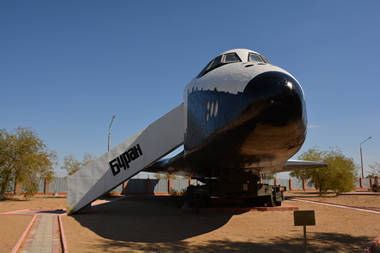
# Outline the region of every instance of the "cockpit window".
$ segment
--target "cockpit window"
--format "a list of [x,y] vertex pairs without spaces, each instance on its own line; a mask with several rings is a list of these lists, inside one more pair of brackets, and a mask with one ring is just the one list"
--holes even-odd
[[217,57],[214,59],[212,66],[211,64],[211,69],[209,70],[214,69],[218,67],[222,64],[222,55]]
[[224,55],[224,59],[223,62],[226,63],[241,62],[241,61],[237,54],[235,53],[229,53]]
[[261,58],[265,61],[263,62],[270,63],[268,59],[265,57],[261,55]]
[[199,78],[211,71],[223,65],[236,62],[241,62],[241,60],[237,54],[235,53],[229,53],[227,54],[226,54],[218,56],[215,58],[210,62],[207,65],[201,72],[197,77],[198,78]]
[[268,63],[269,62],[265,59],[266,58],[257,54],[251,53],[249,53],[248,61],[251,62],[257,63],[260,64]]

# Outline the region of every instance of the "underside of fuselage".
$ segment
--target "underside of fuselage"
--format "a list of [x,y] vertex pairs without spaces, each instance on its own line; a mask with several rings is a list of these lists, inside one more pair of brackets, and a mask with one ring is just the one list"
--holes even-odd
[[250,170],[256,174],[260,173],[265,167],[282,167],[285,162],[300,149],[305,139],[306,131],[306,114],[302,89],[296,80],[285,73],[274,71],[269,71],[256,76],[249,81],[243,91],[236,94],[216,89],[212,90],[195,89],[189,92],[187,99],[187,127],[184,144],[185,158],[192,169],[192,174],[208,177],[219,176],[227,171]]

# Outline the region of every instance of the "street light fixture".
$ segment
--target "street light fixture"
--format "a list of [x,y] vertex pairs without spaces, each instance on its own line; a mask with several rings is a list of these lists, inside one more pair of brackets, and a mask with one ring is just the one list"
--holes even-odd
[[363,164],[362,149],[362,144],[364,143],[372,138],[370,135],[369,137],[360,143],[360,150],[361,166],[362,174],[362,178],[364,178],[364,173]]
[[116,117],[115,113],[112,117],[111,121],[109,125],[108,132],[108,153],[110,150],[110,138],[111,132],[110,134],[111,127],[113,122]]

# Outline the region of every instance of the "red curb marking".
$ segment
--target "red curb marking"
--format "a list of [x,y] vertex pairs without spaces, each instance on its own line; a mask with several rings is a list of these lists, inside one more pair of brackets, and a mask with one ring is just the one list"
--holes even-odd
[[[44,213],[44,212],[55,211],[54,209],[50,210],[39,210],[24,209],[20,210],[17,210],[8,212],[0,213],[0,214],[7,215],[21,215],[30,216],[34,215],[31,221],[26,229],[12,250],[11,253],[16,253],[20,250],[21,246],[25,240],[35,222],[36,218],[40,215],[49,215],[48,213]],[[61,217],[59,216],[67,215],[67,213],[57,214],[60,233],[60,238],[62,249],[62,253],[69,253],[64,233],[63,225],[62,224]]]
[[344,192],[339,194],[342,195],[368,195],[373,196],[380,195],[380,193],[378,192],[362,191],[357,191],[353,192]]
[[1,213],[0,214],[5,214],[3,215],[10,214],[16,214],[20,212],[30,211],[28,210],[30,209],[21,209],[23,210],[18,210],[5,212]]
[[12,253],[17,253],[26,237],[30,230],[34,222],[37,217],[37,215],[34,215],[31,221],[28,226],[25,230],[24,232],[16,244],[13,248],[11,252]]
[[18,213],[12,213],[10,214],[0,214],[1,215],[11,215],[26,216],[33,216],[36,214],[32,214]]
[[242,208],[236,207],[214,207],[212,208],[185,208],[184,211],[195,212],[207,212],[205,213],[212,212],[240,212],[259,211],[292,211],[300,209],[297,207],[240,207]]
[[338,204],[326,202],[311,200],[307,199],[302,199],[294,198],[288,200],[293,200],[303,202],[308,202],[312,203],[319,204],[336,207],[341,208],[349,209],[354,210],[362,211],[371,213],[380,214],[380,210],[376,209],[372,209],[364,207],[349,206],[349,205]]
[[253,211],[255,211],[256,208],[258,211],[291,211],[300,209],[298,207],[284,206],[279,206],[277,207],[257,207],[254,209],[250,210]]
[[60,236],[62,247],[62,249],[63,253],[67,253],[69,252],[68,249],[66,239],[64,234],[64,230],[61,218],[61,215],[58,215],[59,226],[60,230]]

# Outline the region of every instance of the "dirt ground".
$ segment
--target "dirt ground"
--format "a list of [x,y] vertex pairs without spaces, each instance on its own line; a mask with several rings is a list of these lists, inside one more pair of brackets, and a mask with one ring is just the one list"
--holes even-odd
[[[189,213],[180,208],[180,204],[176,198],[168,197],[127,197],[121,200],[92,207],[86,213],[63,217],[63,223],[68,246],[70,252],[196,252],[303,252],[303,228],[293,226],[293,211],[275,211],[267,212],[253,211],[241,213],[221,213],[211,212]],[[308,252],[359,252],[364,248],[376,237],[380,235],[380,214],[369,213],[290,200],[285,200],[283,206],[295,206],[302,210],[315,210],[316,218],[316,226],[308,226]],[[13,247],[31,219],[31,216],[15,215],[0,215],[0,248],[6,252]],[[21,209],[60,209],[66,207],[66,198],[45,197],[39,196],[28,201],[16,200],[0,201],[0,212],[11,211]],[[361,206],[379,208],[380,196],[357,196],[343,195],[336,197],[329,196],[320,198],[318,195],[305,193],[291,193],[286,196],[309,199],[355,206]],[[11,236],[9,230],[16,234]]]
[[[17,242],[21,236],[31,220],[33,216],[17,215],[0,215],[0,252],[10,252]],[[0,205],[2,204],[0,201]]]
[[7,199],[0,201],[0,212],[5,212],[18,210],[25,209],[29,209],[33,210],[38,209],[62,209],[66,208],[66,197],[59,196],[59,197],[38,195],[28,200],[21,196],[13,197],[8,197]]
[[[0,253],[10,252],[17,242],[27,227],[33,216],[29,215],[0,214]],[[66,197],[56,197],[38,196],[34,197],[29,200],[25,200],[25,198],[21,196],[17,196],[15,197],[9,197],[4,200],[0,201],[0,213],[13,211],[17,210],[28,209],[34,210],[45,209],[61,209],[65,208],[66,204]]]
[[[63,218],[69,249],[74,252],[179,252],[192,252],[196,251],[211,252],[297,252],[303,251],[303,227],[295,227],[293,223],[293,211],[267,212],[254,211],[242,213],[187,213],[178,207],[178,202],[166,197],[155,198],[139,197],[129,197],[119,201],[94,207],[86,213]],[[315,210],[317,226],[307,227],[309,242],[308,252],[360,252],[371,241],[380,234],[380,215],[356,211],[287,200],[284,206],[297,206],[301,210]],[[379,201],[378,196],[372,196],[371,202]]]

